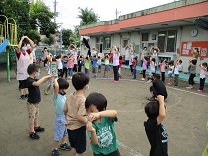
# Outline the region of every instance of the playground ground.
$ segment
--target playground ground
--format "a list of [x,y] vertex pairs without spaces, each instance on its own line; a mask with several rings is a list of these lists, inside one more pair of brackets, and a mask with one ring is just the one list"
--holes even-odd
[[[50,156],[53,138],[53,126],[55,113],[51,95],[44,95],[43,91],[47,84],[44,84],[40,87],[41,91],[42,101],[40,105],[40,116],[39,120],[41,126],[45,127],[46,131],[40,134],[40,139],[35,141],[31,140],[28,135],[27,112],[26,105],[26,101],[19,99],[18,83],[15,79],[15,75],[13,71],[11,71],[11,79],[10,83],[7,82],[5,69],[1,69],[0,72],[0,140],[0,155],[9,156]],[[118,117],[119,121],[115,124],[116,132],[119,143],[119,149],[122,156],[148,156],[149,152],[150,146],[145,133],[143,123],[147,118],[144,111],[144,106],[148,101],[144,98],[149,97],[149,88],[150,84],[140,81],[141,75],[137,73],[138,80],[133,80],[128,69],[122,70],[123,78],[117,83],[112,83],[112,73],[110,79],[102,79],[103,74],[99,74],[100,79],[95,79],[91,78],[90,83],[90,90],[86,93],[86,97],[91,92],[100,92],[104,94],[108,100],[108,109],[114,109],[118,111]],[[197,83],[194,90],[186,90],[187,82],[181,81],[179,82],[180,88],[175,88],[167,85],[168,97],[166,104],[168,108],[168,113],[163,123],[167,130],[169,137],[168,150],[170,156],[200,156],[208,142],[208,134],[205,129],[205,126],[208,119],[208,107],[207,103],[208,97],[208,87],[206,84],[204,93],[197,93],[198,85]],[[88,139],[87,146],[86,156],[91,156],[92,153]],[[61,156],[68,156],[70,155],[68,151],[60,151]],[[70,80],[69,82],[71,87],[68,93],[75,91],[74,90]],[[42,67],[41,75],[42,77],[46,73]]]

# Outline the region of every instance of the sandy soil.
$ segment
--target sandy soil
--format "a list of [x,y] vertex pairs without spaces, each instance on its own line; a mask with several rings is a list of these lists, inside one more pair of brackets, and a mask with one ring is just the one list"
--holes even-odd
[[[55,112],[51,96],[51,92],[49,95],[44,95],[43,91],[47,84],[44,84],[40,87],[42,95],[42,101],[40,105],[40,116],[39,120],[41,126],[45,127],[46,131],[40,134],[40,139],[36,141],[31,140],[28,135],[28,131],[26,101],[19,99],[18,83],[15,79],[14,71],[11,72],[12,78],[9,84],[6,79],[6,72],[3,68],[0,72],[0,120],[0,155],[5,156],[47,156],[51,155],[51,150],[53,138],[53,128]],[[86,93],[86,97],[91,92],[101,92],[108,98],[108,109],[114,109],[118,111],[118,117],[119,121],[115,124],[117,136],[120,145],[119,149],[122,156],[148,156],[150,146],[146,136],[143,124],[147,118],[144,112],[144,106],[148,101],[144,98],[149,96],[149,88],[150,84],[140,81],[141,76],[138,72],[138,80],[132,80],[129,70],[122,70],[123,78],[117,83],[112,83],[112,74],[110,79],[102,79],[103,73],[99,74],[100,79],[95,79],[91,78],[90,83],[90,90]],[[168,109],[168,113],[163,123],[167,130],[169,136],[168,139],[169,141],[168,148],[170,156],[200,156],[208,142],[208,134],[205,129],[205,125],[208,119],[208,108],[207,104],[208,96],[208,86],[205,87],[205,92],[199,94],[194,90],[198,89],[198,83],[193,91],[185,89],[187,82],[180,81],[180,88],[175,88],[171,86],[167,86],[169,96],[166,103]],[[93,154],[88,139],[86,156],[90,156]],[[69,152],[60,150],[60,154],[63,156],[70,156]],[[68,94],[74,91],[71,81],[69,81],[71,88]],[[43,68],[41,75],[47,74],[46,73]]]

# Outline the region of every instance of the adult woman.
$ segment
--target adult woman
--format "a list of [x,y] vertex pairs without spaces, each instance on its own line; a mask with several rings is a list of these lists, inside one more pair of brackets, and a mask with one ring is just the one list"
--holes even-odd
[[[30,63],[31,63],[30,59],[30,55],[33,49],[34,45],[33,41],[29,38],[26,36],[22,36],[22,37],[18,45],[17,51],[16,51],[17,69],[17,79],[19,82],[20,95],[20,99],[23,99],[28,98],[28,91],[26,81],[28,76],[27,69]],[[29,46],[28,47],[28,42],[31,45]]]
[[113,54],[113,66],[114,78],[113,82],[118,82],[119,78],[118,72],[119,66],[119,58],[120,54],[118,48],[115,46],[113,46],[111,51]]

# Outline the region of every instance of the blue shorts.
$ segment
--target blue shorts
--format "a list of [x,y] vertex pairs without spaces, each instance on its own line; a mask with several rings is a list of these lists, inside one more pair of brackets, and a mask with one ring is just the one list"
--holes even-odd
[[63,138],[64,135],[67,135],[67,129],[65,125],[65,117],[64,115],[62,116],[57,116],[55,117],[54,126],[54,140],[59,141]]
[[168,77],[171,78],[172,77],[172,73],[168,74]]
[[109,65],[105,65],[105,71],[110,71],[110,66]]

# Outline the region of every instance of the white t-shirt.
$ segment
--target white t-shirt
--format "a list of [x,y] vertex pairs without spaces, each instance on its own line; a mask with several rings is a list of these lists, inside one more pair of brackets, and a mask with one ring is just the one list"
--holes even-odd
[[168,74],[172,74],[174,69],[174,66],[169,66]]
[[101,65],[101,59],[98,59],[97,64],[97,65]]
[[154,74],[155,70],[155,64],[152,60],[152,62],[150,62],[150,69]]
[[131,49],[127,48],[125,50],[125,60],[130,60],[130,50]]
[[174,72],[174,74],[179,74],[179,69],[180,71],[181,65],[179,64],[177,65],[175,65]]
[[58,61],[58,69],[63,69],[63,64],[60,58]]
[[202,69],[201,68],[200,74],[200,78],[206,78],[206,71]]

